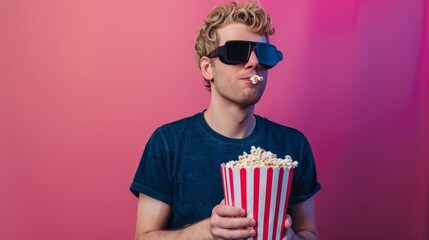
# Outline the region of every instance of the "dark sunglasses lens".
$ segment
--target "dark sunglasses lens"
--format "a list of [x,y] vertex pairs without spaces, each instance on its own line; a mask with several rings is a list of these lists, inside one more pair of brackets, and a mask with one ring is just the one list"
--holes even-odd
[[280,59],[278,59],[278,54],[277,50],[274,46],[270,45],[264,45],[266,44],[262,45],[259,45],[257,51],[258,59],[260,63],[260,64],[264,65],[268,67],[272,67],[275,66]]
[[225,60],[230,64],[246,63],[249,57],[249,54],[250,44],[245,42],[227,42],[226,45],[226,56]]

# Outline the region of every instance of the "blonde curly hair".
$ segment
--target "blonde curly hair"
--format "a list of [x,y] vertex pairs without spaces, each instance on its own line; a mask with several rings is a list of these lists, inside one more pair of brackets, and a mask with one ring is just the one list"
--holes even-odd
[[[257,33],[266,37],[269,42],[269,36],[274,34],[274,29],[271,25],[272,20],[268,13],[260,6],[259,2],[252,0],[248,0],[242,3],[240,2],[231,2],[222,4],[215,7],[206,18],[202,26],[197,33],[195,46],[196,54],[196,63],[200,69],[200,61],[202,57],[207,55],[217,47],[218,47],[219,43],[218,37],[216,31],[219,28],[230,23],[243,23],[251,28],[252,32]],[[209,91],[210,89],[210,82],[204,78],[204,84]]]

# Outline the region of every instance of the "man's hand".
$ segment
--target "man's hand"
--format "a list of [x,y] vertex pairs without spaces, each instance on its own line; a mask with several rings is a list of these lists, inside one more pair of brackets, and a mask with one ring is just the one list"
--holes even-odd
[[219,205],[217,205],[213,208],[209,226],[211,234],[214,240],[221,239],[241,239],[255,236],[257,234],[253,228],[256,224],[256,220],[249,218],[245,218],[246,214],[245,210],[241,208],[228,206],[224,204],[223,200]]
[[287,215],[287,218],[284,223],[285,230],[283,239],[281,240],[292,240],[294,235],[294,233],[292,229],[292,221],[290,215]]

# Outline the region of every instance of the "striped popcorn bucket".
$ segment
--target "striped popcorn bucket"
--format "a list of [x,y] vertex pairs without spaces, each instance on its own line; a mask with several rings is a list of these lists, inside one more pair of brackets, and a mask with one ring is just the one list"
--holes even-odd
[[287,204],[289,199],[289,195],[293,172],[293,168],[290,169],[286,168],[231,168],[221,164],[222,181],[225,200],[226,205],[240,207],[246,210],[247,217],[254,218],[257,223],[254,228],[257,233],[255,237],[249,238],[246,240],[280,240],[284,232],[284,222],[286,218]]

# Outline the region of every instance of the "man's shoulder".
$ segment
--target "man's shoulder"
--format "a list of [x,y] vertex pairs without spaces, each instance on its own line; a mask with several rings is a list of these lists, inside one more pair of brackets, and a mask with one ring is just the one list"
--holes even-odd
[[191,129],[193,129],[189,127],[195,126],[199,121],[202,116],[202,113],[200,112],[191,116],[185,117],[168,123],[164,124],[157,128],[155,132],[157,132],[163,134],[167,134],[183,132],[183,131]]
[[180,119],[175,120],[171,122],[169,122],[161,126],[161,128],[166,127],[172,126],[176,126],[185,125],[191,123],[195,123],[199,119],[202,114],[201,112],[195,114],[190,116],[184,117]]

